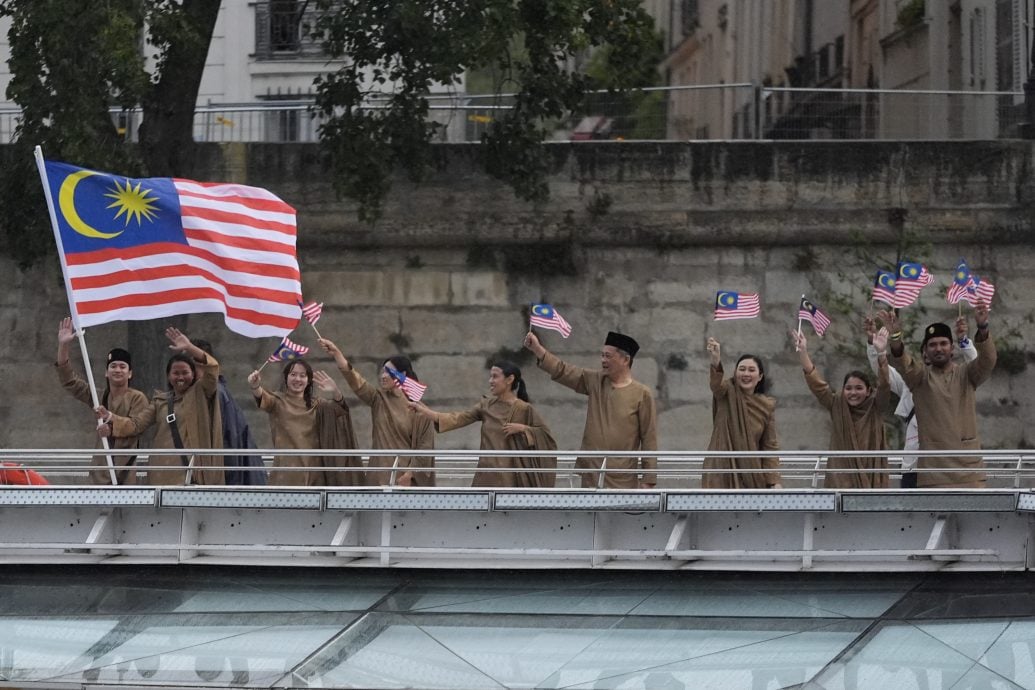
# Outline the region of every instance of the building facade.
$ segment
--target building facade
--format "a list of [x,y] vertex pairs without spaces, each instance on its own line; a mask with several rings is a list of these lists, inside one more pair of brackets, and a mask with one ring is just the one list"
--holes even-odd
[[1021,91],[1028,74],[1035,9],[1033,0],[670,0],[653,0],[646,6],[656,16],[668,52],[661,69],[670,88],[668,131],[670,138],[989,138],[1015,136],[1023,99]]

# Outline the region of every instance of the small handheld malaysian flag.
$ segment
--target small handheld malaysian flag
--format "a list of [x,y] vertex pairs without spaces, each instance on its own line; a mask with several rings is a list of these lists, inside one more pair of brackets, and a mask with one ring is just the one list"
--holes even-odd
[[981,279],[975,274],[971,274],[972,280],[972,285],[968,288],[967,295],[965,298],[972,307],[981,304],[985,306],[990,306],[996,290],[995,286],[987,280]]
[[948,303],[953,304],[957,304],[962,300],[967,298],[969,289],[974,285],[973,278],[965,261],[961,258],[957,267],[953,283],[948,289],[946,295]]
[[427,385],[421,383],[416,379],[394,369],[386,366],[385,371],[395,380],[395,385],[403,391],[407,398],[414,402],[420,401],[427,389]]
[[897,307],[896,286],[895,274],[890,271],[878,270],[876,275],[871,299],[874,301],[882,301],[892,307]]
[[800,303],[798,316],[799,320],[807,321],[812,324],[816,334],[822,337],[831,323],[830,319],[824,312],[811,302],[803,295]]
[[321,316],[322,315],[323,303],[311,302],[303,305],[301,301],[299,303],[302,309],[302,315],[310,324],[315,325]]
[[530,313],[530,327],[535,326],[559,332],[563,338],[568,338],[572,331],[571,327],[565,319],[549,304],[533,304]]
[[308,347],[299,345],[294,343],[289,339],[285,337],[275,350],[269,357],[267,361],[269,363],[292,360],[298,359],[305,356],[309,351]]
[[732,291],[720,291],[716,293],[714,320],[728,320],[754,318],[760,316],[760,302],[758,293],[740,293]]
[[893,306],[900,308],[910,306],[917,300],[922,289],[933,282],[933,277],[924,265],[914,262],[900,262],[898,266],[895,287],[896,302]]
[[323,303],[312,302],[305,304],[299,299],[298,304],[302,311],[302,316],[307,320],[318,338],[322,338],[322,336],[316,327],[316,323],[322,314]]

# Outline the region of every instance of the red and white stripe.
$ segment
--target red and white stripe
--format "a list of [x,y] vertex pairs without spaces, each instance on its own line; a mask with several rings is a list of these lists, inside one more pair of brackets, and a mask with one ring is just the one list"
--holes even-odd
[[965,299],[973,306],[980,304],[990,306],[996,290],[995,286],[986,280],[979,279],[969,288]]
[[322,314],[323,303],[310,302],[309,304],[302,306],[302,315],[310,324],[315,325],[321,316]]
[[294,209],[267,190],[233,184],[209,184],[177,179],[172,181],[178,193],[187,245],[172,243],[149,243],[126,249],[108,249],[67,255],[69,277],[81,325],[88,327],[117,320],[155,319],[184,313],[221,312],[229,329],[249,337],[283,336],[292,331],[299,321],[300,276],[296,255],[296,230]]
[[530,316],[530,326],[534,326],[558,332],[563,338],[567,338],[572,334],[572,329],[569,323],[554,309],[551,318],[545,318],[532,313]]
[[814,313],[806,309],[799,309],[799,318],[812,324],[815,331],[819,336],[823,336],[828,327],[831,325],[831,319],[821,310],[817,307]]
[[402,389],[407,398],[416,403],[421,400],[428,386],[411,377],[407,376],[401,384],[396,378],[396,385]]
[[760,302],[758,293],[738,293],[736,308],[721,308],[716,306],[714,314],[714,320],[728,320],[754,318],[760,316]]

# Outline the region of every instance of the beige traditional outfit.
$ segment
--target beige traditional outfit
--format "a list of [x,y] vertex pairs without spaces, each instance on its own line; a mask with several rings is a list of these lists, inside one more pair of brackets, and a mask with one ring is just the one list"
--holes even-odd
[[[405,395],[398,389],[386,391],[369,384],[354,367],[338,368],[351,389],[362,402],[371,408],[371,449],[398,449],[429,450],[434,448],[434,430],[431,420],[411,409]],[[397,467],[396,478],[408,471],[412,471],[412,486],[435,486],[435,472],[418,470],[434,467],[434,457],[393,456],[376,456],[370,458],[365,483],[376,486],[390,485],[392,472],[368,469]]]
[[[311,408],[306,406],[304,398],[291,396],[281,392],[270,392],[261,388],[256,399],[259,408],[269,415],[273,447],[277,449],[296,450],[308,450],[324,448],[354,448],[355,444],[345,445],[340,441],[333,441],[328,445],[321,441],[321,428],[326,425],[336,427],[340,418],[349,418],[349,410],[343,399],[341,403],[314,397]],[[283,468],[323,468],[328,466],[323,456],[294,456],[275,456],[267,484],[281,486],[323,486],[361,483],[361,475],[357,473],[350,481],[341,481],[341,472],[331,474],[320,471],[283,471]],[[339,467],[347,466],[340,463],[334,464]]]
[[[854,407],[849,405],[842,392],[834,392],[813,366],[812,371],[804,374],[807,385],[819,402],[830,412],[832,427],[829,445],[830,450],[887,450],[884,422],[884,416],[890,401],[890,384],[887,373],[887,368],[879,369],[877,386],[866,400]],[[886,488],[890,485],[887,458],[874,458],[830,457],[827,461],[827,469],[851,470],[855,472],[827,472],[824,477],[824,488],[842,489]]]
[[[519,399],[507,403],[496,397],[484,397],[478,404],[466,411],[441,414],[437,423],[437,430],[442,433],[481,421],[480,448],[491,450],[511,450],[554,451],[557,446],[552,434],[542,418],[532,405]],[[539,488],[555,486],[556,457],[523,457],[519,458],[481,457],[471,486]],[[522,424],[529,427],[524,433],[507,436],[502,427],[509,423]],[[490,471],[502,469],[525,469],[525,472],[508,472]]]
[[[980,449],[975,398],[976,388],[988,379],[996,363],[997,354],[991,336],[979,341],[980,334],[972,340],[978,354],[974,361],[963,363],[954,362],[940,369],[915,360],[904,350],[901,357],[891,357],[892,364],[900,374],[912,393],[919,434],[919,449],[924,450]],[[918,488],[944,487],[955,488],[983,488],[986,484],[983,461],[980,457],[941,456],[918,458],[917,469],[960,469],[973,470],[966,472],[918,472],[917,483]]]
[[[156,449],[171,449],[176,448],[167,418],[174,411],[177,426],[184,448],[222,448],[222,426],[217,396],[219,363],[209,354],[205,363],[195,362],[196,379],[181,398],[173,398],[172,411],[169,404],[170,391],[156,391],[149,404],[137,414],[124,416],[112,414],[112,433],[115,438],[138,436],[151,426],[157,426],[152,446]],[[183,467],[180,471],[148,469],[148,484],[181,485],[187,481],[187,462],[191,459],[178,455],[150,456],[149,467]],[[190,483],[212,485],[224,484],[222,456],[197,455],[193,459]],[[205,469],[214,467],[221,469]]]
[[[656,408],[653,396],[648,388],[635,380],[623,387],[616,388],[602,371],[585,369],[565,363],[548,351],[537,364],[554,380],[589,398],[581,450],[657,451]],[[606,458],[606,470],[642,470],[642,478],[638,479],[636,473],[605,473],[604,488],[635,489],[640,483],[655,484],[657,464],[656,458],[619,458]],[[575,462],[578,468],[601,468],[601,458],[580,458]],[[597,487],[598,474],[585,472],[581,478],[583,487]]]
[[[55,364],[61,386],[74,398],[93,408],[93,400],[88,382],[75,373],[70,362]],[[138,414],[149,404],[146,395],[137,389],[129,388],[118,399],[101,400],[102,404],[115,414],[127,417]],[[112,461],[116,468],[129,468],[116,471],[116,481],[118,485],[136,484],[136,473],[135,467],[136,455],[112,455]],[[107,456],[93,456],[92,464],[103,468],[90,471],[91,482],[97,484],[111,484],[111,475],[108,469]],[[139,449],[139,434],[120,438],[111,438],[110,445],[114,450]],[[96,447],[103,447],[98,437]]]
[[[713,395],[713,431],[707,450],[731,451],[780,450],[775,423],[775,400],[767,395],[744,392],[734,381],[723,377],[722,363],[710,368],[710,385]],[[743,457],[739,458],[705,458],[704,469],[747,470],[767,470],[763,472],[729,473],[705,473],[702,479],[702,487],[710,489],[765,489],[781,482],[778,457]]]

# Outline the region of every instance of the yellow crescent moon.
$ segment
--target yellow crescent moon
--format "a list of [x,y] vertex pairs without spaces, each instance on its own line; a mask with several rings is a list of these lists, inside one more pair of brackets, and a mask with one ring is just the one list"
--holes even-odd
[[79,216],[74,204],[74,195],[76,187],[81,180],[89,176],[99,174],[93,171],[81,170],[70,174],[63,182],[59,191],[59,206],[66,221],[73,230],[79,234],[87,237],[103,239],[110,239],[119,236],[123,231],[108,233],[102,232],[89,225]]

